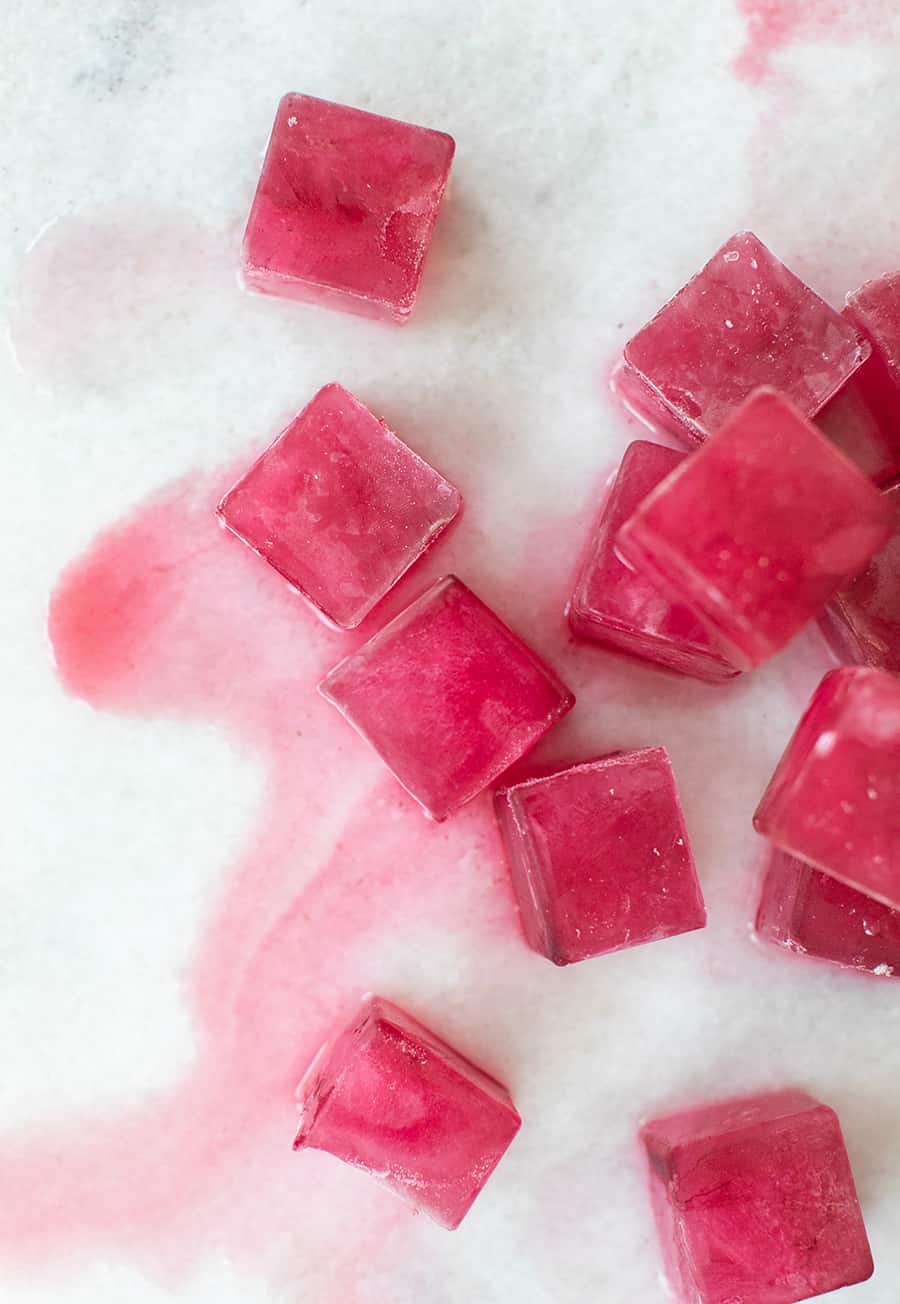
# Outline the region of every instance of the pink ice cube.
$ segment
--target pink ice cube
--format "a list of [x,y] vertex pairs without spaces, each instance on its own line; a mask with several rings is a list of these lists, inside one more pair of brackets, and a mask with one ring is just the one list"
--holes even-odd
[[844,456],[782,396],[773,390],[760,389],[737,410],[711,440],[676,468],[645,500],[620,531],[616,542],[624,557],[673,599],[690,607],[705,624],[732,664],[742,669],[757,665],[782,648],[854,576],[860,572],[892,533],[894,508]]
[[412,311],[454,152],[454,142],[450,135],[301,94],[287,94],[279,105],[244,239],[241,274],[247,287],[262,293],[303,300],[403,323]]
[[892,272],[869,281],[847,296],[846,315],[852,322],[870,341],[874,352],[880,357],[891,380],[897,389],[897,397],[900,402],[900,272]]
[[754,817],[755,827],[778,847],[893,908],[900,909],[900,677],[869,667],[849,667],[830,672],[820,683],[769,784]]
[[506,848],[524,930],[530,946],[560,965],[704,927],[706,915],[668,755],[662,747],[630,752],[623,752],[501,789],[495,796],[495,807]]
[[877,484],[884,485],[900,477],[900,410],[900,404],[881,361],[874,353],[817,415],[816,424],[840,450]]
[[221,521],[291,583],[326,621],[345,630],[356,626],[439,536],[460,510],[460,492],[407,446],[388,427],[339,384],[325,385],[225,497],[217,509]]
[[596,525],[567,610],[570,627],[580,637],[602,643],[676,671],[710,681],[726,680],[739,673],[722,655],[697,617],[684,606],[669,601],[644,575],[623,563],[613,545],[620,529],[653,488],[684,460],[685,454],[645,441],[634,441],[626,451],[614,483]]
[[651,1196],[668,1278],[681,1304],[790,1304],[870,1278],[874,1267],[841,1128],[835,1112],[800,1090],[781,1090],[693,1109],[648,1122],[640,1129],[650,1166]]
[[375,996],[367,996],[353,1021],[321,1048],[297,1089],[301,1120],[293,1148],[317,1148],[371,1174],[412,1206],[450,1230],[459,1226],[522,1124],[506,1089],[396,1006]]
[[757,387],[770,385],[783,391],[805,417],[813,416],[844,384],[869,354],[869,347],[853,326],[786,268],[751,232],[739,232],[724,244],[705,267],[625,345],[624,358],[630,370],[625,378],[630,407],[641,416],[640,386],[650,393],[643,401],[644,416],[679,438],[700,443],[725,423]]
[[832,648],[843,662],[867,664],[900,674],[900,484],[885,492],[885,497],[894,507],[897,522],[893,534],[885,545],[874,557],[866,570],[835,596],[820,619],[820,624]]
[[818,957],[845,967],[888,977],[900,977],[900,910],[895,910],[778,849],[773,849],[768,864],[755,925],[757,935],[790,951]]
[[900,477],[900,271],[870,281],[848,296],[844,315],[871,345],[871,356],[845,386],[819,414],[819,423],[824,431],[879,484],[886,484]]
[[574,704],[574,698],[551,669],[459,580],[450,575],[439,580],[355,653],[341,661],[320,684],[320,690],[380,755],[392,773],[433,819],[440,821],[491,784],[505,770],[531,748]]

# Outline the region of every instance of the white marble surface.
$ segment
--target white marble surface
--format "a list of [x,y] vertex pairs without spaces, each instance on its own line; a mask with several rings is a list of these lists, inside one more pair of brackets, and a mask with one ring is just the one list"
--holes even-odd
[[[478,539],[482,591],[528,627],[529,577],[521,561],[542,531],[550,554],[578,543],[555,526],[585,504],[634,431],[606,399],[603,380],[621,342],[734,228],[751,227],[828,298],[899,262],[896,72],[900,33],[890,2],[857,5],[829,25],[835,4],[732,6],[730,0],[457,3],[375,0],[365,6],[310,0],[96,0],[88,5],[9,0],[3,32],[0,275],[13,347],[0,350],[4,460],[4,801],[0,928],[0,1205],[21,1207],[36,1195],[6,1164],[12,1148],[67,1127],[80,1138],[179,1083],[199,1053],[184,978],[258,808],[266,778],[258,759],[210,720],[95,711],[62,692],[48,654],[45,611],[60,571],[98,532],[177,476],[209,474],[260,444],[322,382],[340,378],[463,484],[480,535],[462,535],[459,556]],[[661,1298],[655,1241],[631,1142],[638,1117],[675,1101],[786,1080],[802,1082],[841,1112],[877,1262],[876,1278],[846,1296],[862,1304],[896,1304],[900,1274],[900,984],[870,982],[762,953],[746,937],[756,850],[748,816],[823,662],[806,637],[750,680],[719,692],[574,654],[565,665],[581,703],[559,746],[576,754],[663,741],[673,753],[711,917],[707,931],[558,972],[526,953],[513,930],[494,939],[387,916],[354,959],[349,981],[407,999],[510,1081],[527,1127],[458,1234],[440,1233],[328,1159],[255,1147],[228,1160],[197,1213],[173,1170],[170,1203],[132,1235],[110,1215],[110,1233],[58,1238],[51,1205],[34,1262],[19,1254],[0,1222],[0,1300],[11,1304],[180,1301],[184,1304],[494,1304],[648,1304]],[[416,315],[404,330],[241,295],[233,285],[236,248],[277,97],[293,88],[448,130],[458,141],[453,183]],[[762,80],[744,82],[733,71],[753,8],[807,13]],[[327,818],[296,833],[297,890],[322,866],[323,842],[339,840],[351,783],[330,793]],[[152,1137],[104,1158],[140,1182]],[[481,903],[480,867],[460,857],[459,894]],[[233,1207],[254,1210],[256,1243],[228,1215]],[[367,757],[346,762],[375,783]]]

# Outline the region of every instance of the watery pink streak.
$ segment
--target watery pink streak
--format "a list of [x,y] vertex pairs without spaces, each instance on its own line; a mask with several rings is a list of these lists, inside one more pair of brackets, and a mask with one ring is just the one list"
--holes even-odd
[[[129,1248],[161,1271],[181,1272],[197,1254],[220,1243],[264,1268],[287,1270],[305,1188],[299,1160],[281,1171],[293,1137],[293,1086],[329,1024],[370,984],[363,947],[420,927],[499,936],[497,946],[520,945],[502,858],[487,801],[477,802],[449,825],[430,825],[314,690],[319,675],[353,644],[325,629],[275,574],[215,524],[211,510],[228,477],[215,485],[186,482],[160,494],[124,523],[104,533],[64,574],[51,603],[49,625],[60,677],[68,690],[100,709],[143,714],[175,714],[215,721],[265,766],[267,788],[254,829],[235,865],[223,872],[223,891],[185,984],[198,1042],[195,1069],[177,1088],[116,1117],[83,1117],[0,1139],[0,1186],[17,1197],[0,1202],[0,1259],[20,1266],[66,1249]],[[245,1178],[246,1197],[223,1205],[220,1194],[228,1172],[250,1173],[262,1166],[268,1188],[261,1196],[258,1179]],[[403,1207],[387,1200],[384,1217],[394,1225],[409,1223]],[[335,795],[352,792],[347,815],[334,824]]]
[[820,39],[832,34],[845,36],[863,34],[870,29],[874,30],[885,10],[880,0],[855,0],[852,4],[845,0],[737,0],[738,12],[746,19],[747,31],[746,43],[733,65],[739,78],[751,83],[760,83],[772,73],[772,57],[794,41]]

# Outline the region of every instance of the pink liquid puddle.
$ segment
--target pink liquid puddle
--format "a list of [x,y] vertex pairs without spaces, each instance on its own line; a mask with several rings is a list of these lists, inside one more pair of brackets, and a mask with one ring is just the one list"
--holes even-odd
[[857,0],[851,5],[844,0],[737,0],[738,11],[747,20],[747,41],[734,64],[734,69],[739,78],[753,84],[766,80],[773,73],[772,60],[775,55],[794,41],[820,39],[831,35],[842,36],[861,34],[878,26],[879,18],[884,16],[884,6],[877,0]]
[[[50,605],[49,627],[60,677],[67,690],[99,709],[148,715],[163,714],[217,721],[237,745],[256,754],[266,769],[266,790],[255,826],[234,865],[223,869],[221,898],[214,906],[185,987],[197,1034],[194,1070],[175,1088],[120,1114],[50,1121],[26,1134],[0,1135],[0,1186],[16,1198],[0,1201],[0,1263],[30,1269],[63,1253],[125,1251],[165,1278],[181,1275],[216,1246],[279,1281],[294,1277],[308,1247],[334,1244],[332,1286],[348,1302],[353,1273],[337,1262],[389,1251],[396,1237],[416,1235],[408,1212],[376,1190],[358,1189],[365,1209],[350,1251],[338,1249],[340,1219],[328,1218],[326,1186],[333,1171],[307,1168],[292,1153],[295,1085],[320,1041],[373,982],[372,957],[422,928],[483,938],[469,947],[497,946],[501,960],[520,953],[515,913],[488,800],[483,798],[446,826],[430,825],[314,688],[318,679],[355,641],[326,630],[276,574],[216,525],[212,509],[233,471],[212,483],[183,482],[158,494],[128,520],[106,531],[64,573]],[[411,1010],[440,1026],[440,1010],[419,1009],[411,992]],[[409,580],[414,593],[430,578],[424,573]]]
[[[222,323],[222,302],[238,298],[230,253],[234,239],[222,218],[201,221],[189,211],[146,202],[118,201],[61,214],[38,232],[19,271],[9,307],[9,335],[19,367],[41,385],[57,391],[116,398],[159,385],[160,376],[189,378],[209,371],[229,341]],[[179,313],[171,306],[180,294],[191,304],[191,313]]]
[[[271,569],[216,525],[212,509],[239,469],[232,467],[210,481],[197,478],[167,488],[101,536],[63,574],[51,602],[49,625],[59,675],[67,691],[103,711],[212,721],[263,764],[267,782],[254,827],[223,876],[183,987],[195,1028],[195,1066],[177,1086],[122,1111],[50,1121],[0,1137],[0,1188],[16,1196],[0,1203],[0,1267],[33,1273],[66,1256],[127,1256],[156,1278],[180,1282],[206,1256],[226,1253],[236,1269],[261,1275],[288,1298],[367,1304],[365,1263],[380,1282],[415,1261],[421,1222],[367,1179],[319,1155],[294,1156],[294,1088],[322,1039],[366,991],[378,987],[516,1090],[515,1066],[488,1035],[477,1041],[485,963],[495,1011],[511,1010],[532,959],[521,936],[499,836],[485,795],[444,825],[430,824],[315,688],[320,676],[443,571],[458,571],[582,696],[582,704],[510,775],[510,780],[636,742],[604,721],[603,703],[618,696],[684,702],[699,738],[709,731],[710,688],[574,645],[562,615],[579,550],[602,493],[600,484],[577,516],[539,518],[512,573],[499,566],[476,506],[435,556],[419,566],[352,636],[329,631]],[[452,974],[467,1016],[455,1028],[444,1023],[440,990],[426,1001],[383,980],[378,958],[423,947],[418,934],[458,938],[474,968],[468,993],[465,963]]]

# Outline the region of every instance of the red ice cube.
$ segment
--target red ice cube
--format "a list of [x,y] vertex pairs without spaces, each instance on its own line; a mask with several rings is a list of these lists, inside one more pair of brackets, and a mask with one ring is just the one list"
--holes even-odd
[[832,671],[822,680],[786,749],[755,813],[754,826],[778,847],[893,908],[900,909],[900,679],[887,672],[867,667],[849,667]]
[[393,774],[433,819],[441,820],[487,787],[526,752],[574,705],[574,698],[548,666],[458,579],[449,575],[439,580],[357,651],[338,664],[320,684],[320,691],[377,751]]
[[790,1304],[869,1278],[874,1268],[840,1124],[834,1111],[797,1089],[741,1098],[656,1119],[642,1126],[641,1135],[649,1159],[652,1201],[668,1276],[682,1304]]
[[754,929],[759,936],[788,950],[821,958],[845,967],[888,977],[900,976],[900,912],[856,890],[774,847],[769,859]]
[[625,345],[624,356],[629,371],[624,378],[627,405],[646,421],[688,442],[699,443],[718,430],[758,386],[772,386],[784,392],[804,416],[811,417],[841,388],[869,354],[869,347],[855,327],[793,274],[751,232],[740,232],[724,243],[705,267]]
[[401,1198],[448,1229],[458,1227],[522,1124],[505,1088],[392,1003],[368,995],[353,1021],[322,1047],[298,1087],[300,1123],[293,1148],[317,1148],[371,1174]]
[[462,503],[458,490],[408,447],[388,427],[339,384],[329,384],[320,391],[223,499],[217,511],[221,521],[288,580],[329,623],[345,629],[355,627],[453,520]]
[[259,292],[318,303],[365,315],[403,323],[412,311],[454,152],[453,138],[443,133],[301,94],[287,94],[279,105],[244,238],[241,270],[246,286]]
[[729,660],[740,669],[757,665],[782,648],[854,576],[861,571],[890,535],[895,510],[875,486],[778,392],[763,388],[757,391],[701,449],[685,460],[647,497],[619,532],[617,544],[625,558],[672,598],[690,607],[705,624]]
[[818,423],[834,442],[879,484],[887,485],[900,477],[900,271],[869,281],[858,290],[848,295],[844,315],[871,345],[871,356],[819,414]]
[[870,665],[900,674],[900,484],[885,492],[885,498],[894,506],[896,523],[893,534],[883,548],[874,556],[866,570],[836,595],[820,618],[820,624],[832,648],[842,661]]
[[578,636],[604,644],[676,671],[710,681],[726,680],[739,673],[722,655],[697,617],[688,608],[668,600],[648,578],[623,562],[613,547],[619,530],[653,488],[684,460],[685,454],[647,441],[635,441],[627,448],[614,483],[596,525],[568,607],[569,626]]
[[532,947],[560,965],[704,927],[706,915],[668,755],[662,747],[612,755],[501,789],[495,796],[495,807],[509,858],[513,884],[526,937]]

